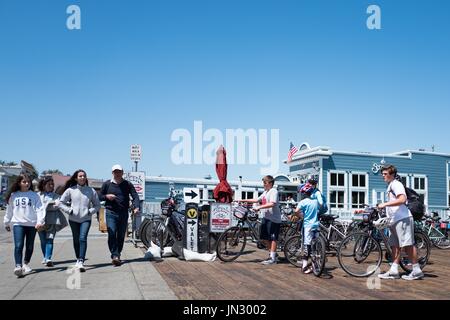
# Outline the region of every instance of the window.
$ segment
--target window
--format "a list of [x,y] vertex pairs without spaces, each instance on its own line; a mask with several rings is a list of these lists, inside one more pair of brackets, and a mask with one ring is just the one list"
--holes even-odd
[[208,190],[208,199],[212,200],[213,198],[214,200],[213,190]]
[[365,188],[366,186],[366,174],[352,174],[352,187],[356,187]]
[[374,206],[380,203],[386,202],[386,196],[384,191],[379,191],[373,190],[373,194],[372,205],[374,205]]
[[330,207],[333,208],[344,208],[345,202],[345,192],[343,191],[331,191],[330,194]]
[[347,173],[343,172],[329,172],[328,177],[329,184],[328,189],[328,196],[330,208],[347,208],[348,204],[348,193],[347,185],[348,181],[347,177],[348,177]]
[[243,191],[241,195],[241,199],[243,200],[247,200],[252,199],[254,198],[253,191]]
[[351,198],[352,209],[354,209],[363,208],[366,203],[366,192],[360,191],[352,191],[352,200]]
[[344,187],[345,185],[345,174],[343,173],[330,173],[330,186],[340,186]]
[[367,173],[351,173],[350,197],[349,201],[352,209],[356,209],[363,208],[364,204],[368,204],[368,177]]
[[414,182],[413,189],[417,191],[424,191],[426,190],[425,185],[425,178],[423,177],[414,177]]

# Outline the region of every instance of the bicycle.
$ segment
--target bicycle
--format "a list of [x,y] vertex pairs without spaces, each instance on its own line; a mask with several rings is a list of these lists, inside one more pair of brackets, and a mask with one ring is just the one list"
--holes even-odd
[[238,204],[233,210],[233,214],[238,220],[238,225],[227,228],[220,236],[217,242],[216,250],[217,256],[222,262],[231,262],[237,259],[241,255],[245,248],[248,236],[251,236],[253,242],[259,242],[259,231],[257,228],[258,213],[254,210]]
[[[381,217],[381,212],[375,207],[366,207],[362,220],[359,224],[360,231],[356,231],[349,234],[341,243],[338,249],[338,262],[342,269],[348,274],[355,277],[367,277],[375,273],[382,263],[383,249],[385,250],[387,255],[393,257],[392,250],[388,243],[388,236],[385,231],[387,227],[381,227],[378,230],[373,223]],[[418,262],[422,270],[426,265],[430,255],[430,244],[427,236],[422,231],[414,230],[415,245],[417,250]],[[412,270],[412,267],[405,255],[403,253],[400,260],[400,265],[403,270],[408,272]]]
[[424,218],[420,221],[416,221],[416,227],[421,230],[427,235],[431,242],[434,246],[440,249],[449,249],[450,247],[449,231],[450,226],[448,221],[441,221],[441,219],[436,213],[436,216],[424,215]]
[[327,214],[322,214],[324,215],[319,216],[319,223],[320,231],[324,238],[326,243],[326,254],[336,254],[339,246],[341,242],[348,234],[352,229],[350,226],[347,226],[340,222],[336,220],[339,216]]
[[[313,274],[319,278],[324,269],[326,261],[326,241],[322,233],[318,232],[318,236],[312,240],[311,245],[311,256]],[[296,267],[301,267],[302,258],[305,248],[304,250],[303,231],[299,235],[291,236],[286,242],[283,250],[286,258],[289,262]]]

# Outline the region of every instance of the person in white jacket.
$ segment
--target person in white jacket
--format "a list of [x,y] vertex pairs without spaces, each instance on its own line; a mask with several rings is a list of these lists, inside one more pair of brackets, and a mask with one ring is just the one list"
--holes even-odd
[[45,210],[45,225],[43,229],[38,231],[41,244],[41,248],[44,258],[42,263],[48,267],[52,267],[53,265],[52,257],[53,253],[53,244],[56,233],[66,227],[68,223],[64,215],[57,206],[59,202],[60,195],[54,192],[54,180],[50,175],[41,179],[38,185],[39,193],[40,198]]
[[[29,265],[33,253],[36,230],[43,227],[45,219],[45,213],[40,199],[37,193],[33,192],[31,179],[26,175],[20,175],[7,193],[6,200],[8,204],[4,220],[5,229],[10,233],[12,227],[15,247],[14,252],[15,262],[14,275],[21,277],[33,271]],[[25,244],[25,256],[23,260],[23,252]]]
[[87,240],[88,234],[91,224],[92,215],[98,212],[100,208],[100,204],[97,192],[93,188],[89,187],[86,172],[80,169],[76,171],[66,183],[64,187],[64,192],[60,199],[58,206],[63,212],[69,214],[69,224],[71,228],[73,236],[73,243],[77,261],[75,267],[79,269],[81,272],[85,272],[84,262],[87,250]]

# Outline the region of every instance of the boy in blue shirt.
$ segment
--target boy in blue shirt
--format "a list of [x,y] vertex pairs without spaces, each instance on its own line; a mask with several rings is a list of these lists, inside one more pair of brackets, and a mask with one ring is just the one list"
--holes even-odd
[[302,271],[307,274],[312,272],[312,268],[308,265],[308,260],[310,256],[311,252],[311,244],[312,240],[319,236],[319,226],[318,213],[319,205],[317,199],[312,199],[311,196],[315,188],[309,182],[300,186],[299,190],[303,197],[304,195],[304,199],[300,201],[295,211],[296,215],[303,214],[303,241],[304,253],[302,259]]

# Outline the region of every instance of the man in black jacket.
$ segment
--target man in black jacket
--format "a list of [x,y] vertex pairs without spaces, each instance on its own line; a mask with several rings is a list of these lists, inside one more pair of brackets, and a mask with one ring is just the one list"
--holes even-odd
[[101,201],[105,201],[106,219],[108,234],[108,244],[113,265],[118,266],[121,264],[120,256],[122,251],[128,224],[128,213],[130,198],[130,194],[133,201],[133,214],[137,214],[139,211],[139,197],[133,185],[128,181],[123,179],[123,168],[119,165],[114,165],[112,168],[113,178],[103,183],[99,197]]

